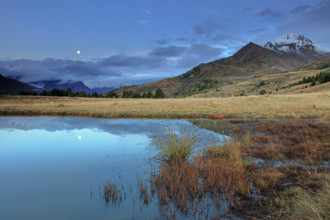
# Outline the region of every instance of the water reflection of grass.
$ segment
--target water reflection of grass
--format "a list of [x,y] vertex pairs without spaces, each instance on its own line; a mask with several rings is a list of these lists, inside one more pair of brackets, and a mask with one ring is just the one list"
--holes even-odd
[[[323,120],[283,120],[278,122],[270,121],[258,122],[250,130],[251,134],[244,128],[244,124],[239,124],[235,129],[230,142],[226,142],[221,146],[214,145],[204,149],[201,154],[194,157],[190,160],[186,160],[190,151],[181,157],[171,157],[168,153],[164,153],[166,160],[162,160],[159,171],[152,174],[149,180],[149,185],[140,183],[140,196],[144,202],[148,202],[152,196],[156,196],[159,206],[167,208],[173,217],[173,206],[178,213],[195,218],[208,218],[210,213],[217,220],[229,215],[239,216],[243,218],[280,219],[330,219],[329,168],[317,165],[329,160],[330,134],[330,122]],[[297,164],[273,167],[266,164],[256,164],[254,158],[261,158],[268,162],[280,159],[301,161]],[[194,142],[198,140],[196,134],[192,133],[184,138],[193,138]],[[162,143],[168,141],[170,144],[173,138],[171,135],[162,139]],[[304,164],[313,164],[316,166],[308,166]],[[190,142],[186,139],[184,143]]]
[[108,183],[104,185],[103,196],[104,198],[107,203],[110,201],[115,204],[115,203],[119,203],[123,201],[123,198],[125,194],[125,189],[124,191],[123,187],[119,187],[115,184],[111,183]]

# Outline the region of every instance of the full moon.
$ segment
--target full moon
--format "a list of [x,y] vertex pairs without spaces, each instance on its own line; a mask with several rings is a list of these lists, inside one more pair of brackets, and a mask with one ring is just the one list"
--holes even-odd
[[80,54],[80,50],[76,50],[78,51],[75,53]]

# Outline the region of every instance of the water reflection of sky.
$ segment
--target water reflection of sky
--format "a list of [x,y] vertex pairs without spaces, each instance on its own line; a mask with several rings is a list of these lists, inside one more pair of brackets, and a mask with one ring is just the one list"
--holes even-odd
[[[114,217],[133,216],[144,218],[149,215],[151,209],[157,214],[156,202],[149,204],[148,208],[141,209],[140,205],[128,200],[120,208],[104,206],[104,200],[98,195],[100,186],[109,181],[113,183],[122,184],[126,187],[133,187],[133,193],[138,178],[147,179],[153,166],[149,159],[155,154],[150,147],[152,136],[159,131],[159,127],[163,124],[170,124],[173,128],[189,127],[198,128],[184,120],[175,120],[163,121],[159,120],[107,119],[72,118],[40,117],[0,117],[0,205],[0,219],[61,219],[94,219]],[[220,142],[223,139],[221,135],[201,128],[201,138],[204,142],[214,139]],[[90,193],[91,189],[94,193],[91,199]]]
[[[23,130],[25,131],[37,129],[42,129],[49,132],[63,131],[64,130],[71,132],[82,129],[97,130],[121,136],[131,134],[136,134],[149,136],[161,132],[161,127],[164,125],[169,125],[179,131],[181,127],[186,127],[199,130],[203,144],[207,140],[214,140],[220,143],[222,140],[223,136],[209,130],[204,129],[200,129],[191,123],[185,120],[167,120],[135,119],[104,119],[82,118],[73,118],[67,117],[63,118],[55,117],[0,117],[0,129],[8,129],[8,131],[17,130]],[[86,138],[81,135],[77,134],[77,139],[80,135],[81,139]]]

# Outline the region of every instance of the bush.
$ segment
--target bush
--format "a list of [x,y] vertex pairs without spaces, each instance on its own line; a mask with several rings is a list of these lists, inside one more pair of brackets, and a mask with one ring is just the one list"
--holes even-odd
[[316,85],[316,81],[314,80],[313,80],[310,85],[311,86],[315,86]]
[[80,92],[76,95],[79,97],[87,97],[87,93],[83,91]]
[[97,92],[93,92],[92,95],[92,97],[97,98],[99,97],[99,94]]
[[261,81],[257,86],[259,87],[264,86],[270,83],[263,81]]
[[106,94],[107,99],[108,98],[118,98],[118,96],[116,92],[112,91],[108,92]]
[[259,92],[262,96],[263,95],[267,93],[266,90],[262,90]]
[[161,88],[158,88],[155,93],[154,98],[165,98],[165,94]]

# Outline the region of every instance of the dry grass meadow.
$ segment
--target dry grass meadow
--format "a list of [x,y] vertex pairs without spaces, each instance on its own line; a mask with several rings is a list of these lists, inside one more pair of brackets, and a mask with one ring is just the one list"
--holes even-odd
[[85,98],[26,96],[0,96],[0,115],[49,115],[72,116],[81,116],[107,118],[208,118],[212,117],[217,118],[265,118],[269,119],[282,118],[296,118],[305,117],[330,118],[330,91],[312,93],[296,94],[273,95],[217,98],[193,98],[171,99],[128,99],[96,98]]

